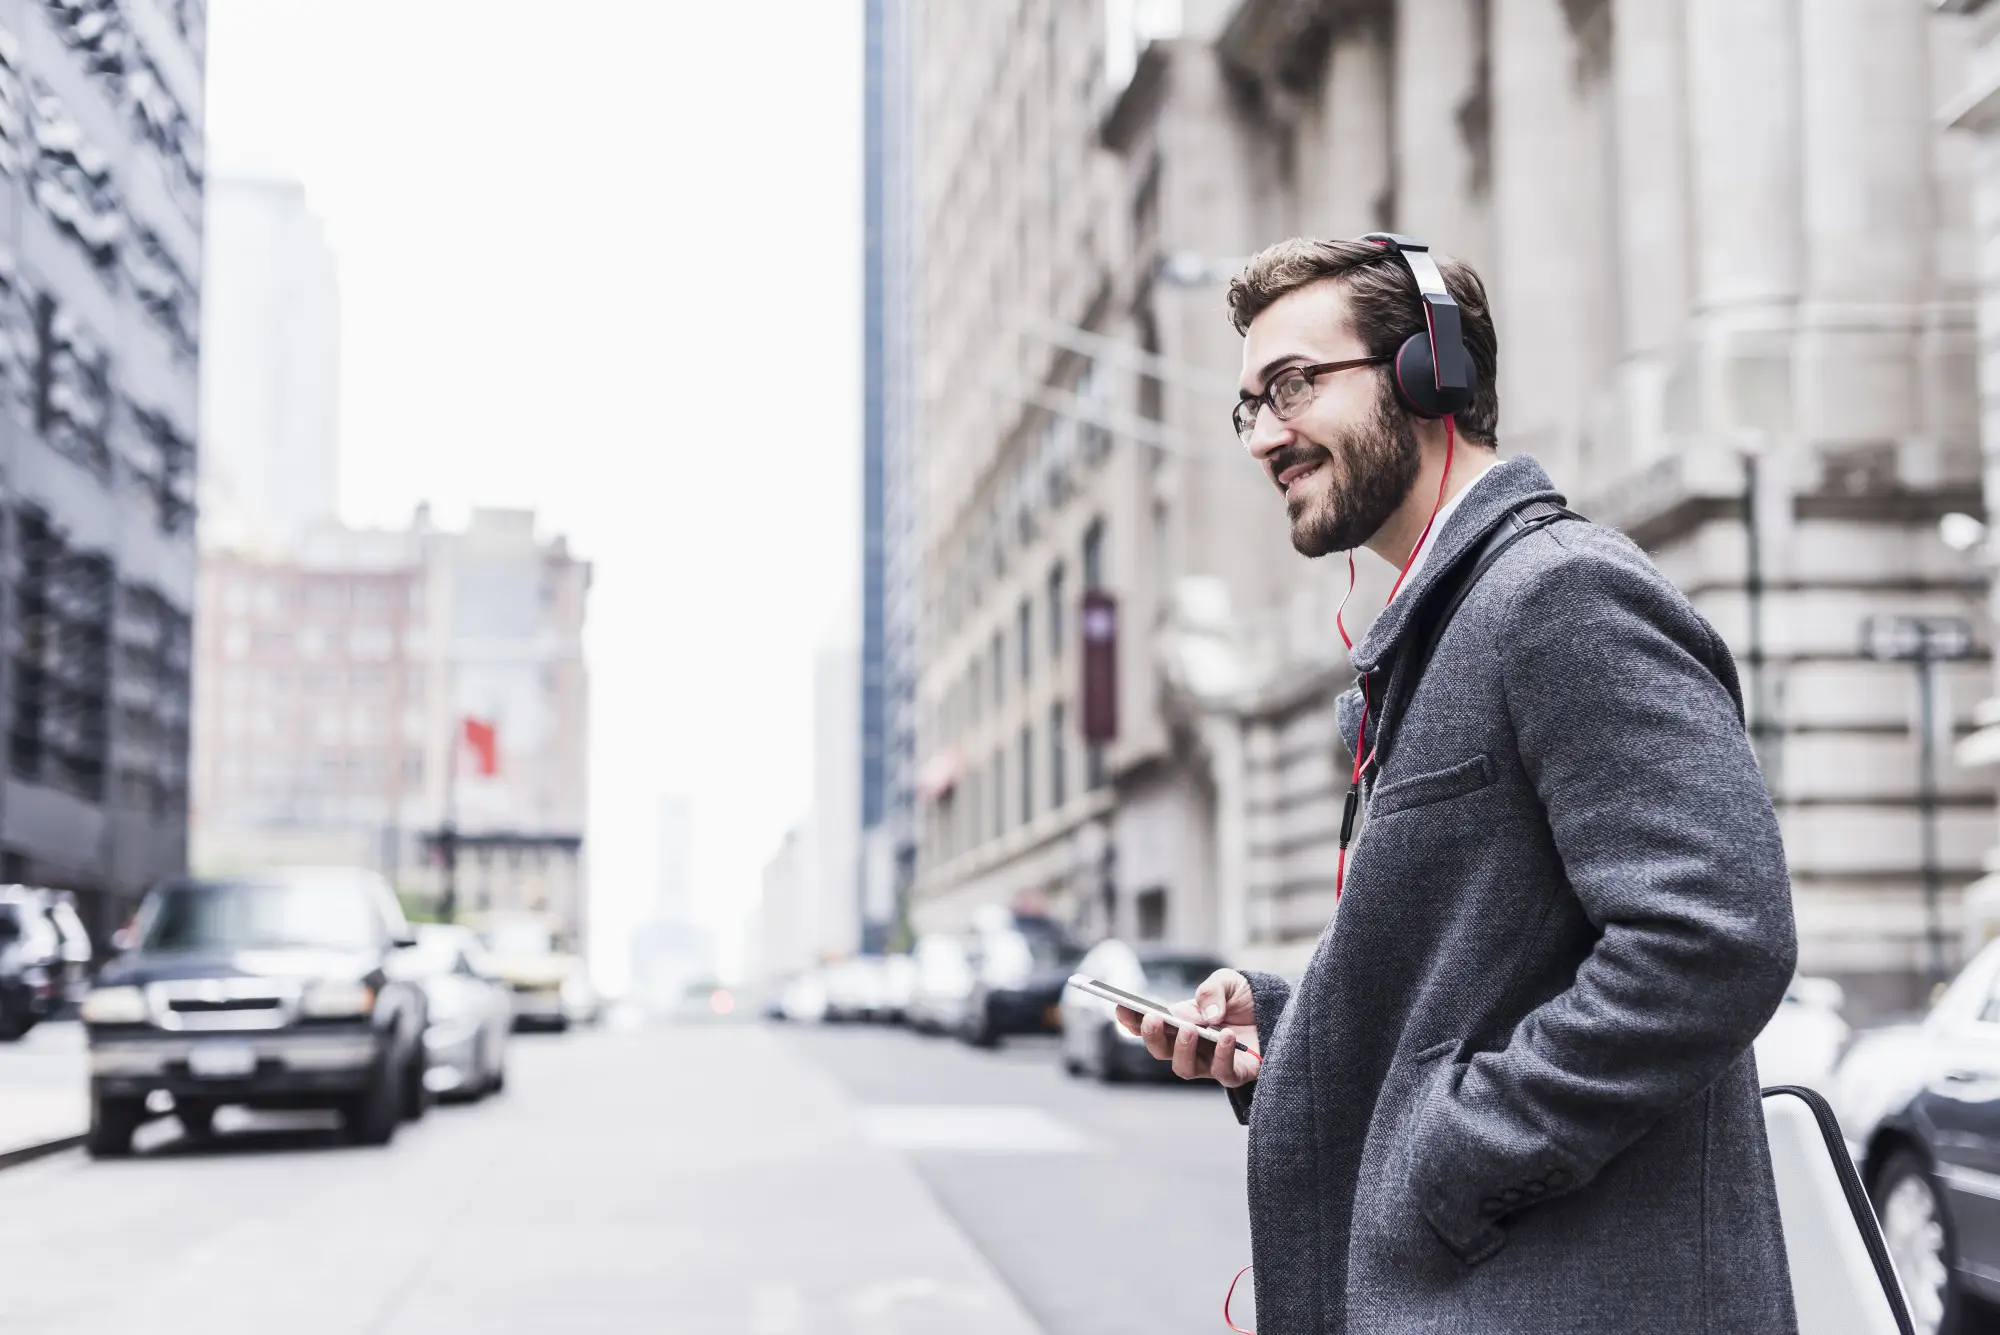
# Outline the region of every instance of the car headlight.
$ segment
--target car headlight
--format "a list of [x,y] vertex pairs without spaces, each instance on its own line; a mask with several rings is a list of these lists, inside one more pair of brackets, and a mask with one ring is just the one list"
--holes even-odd
[[314,1018],[335,1018],[361,1016],[371,1013],[375,999],[374,989],[362,982],[329,980],[310,984],[301,996],[300,1009],[303,1015]]
[[84,1022],[92,1024],[134,1024],[147,1022],[150,1011],[143,991],[137,986],[113,986],[92,989],[81,1004],[80,1013]]

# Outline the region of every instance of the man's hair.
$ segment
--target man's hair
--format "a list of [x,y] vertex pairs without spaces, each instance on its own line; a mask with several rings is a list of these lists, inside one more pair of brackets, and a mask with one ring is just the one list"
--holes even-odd
[[[1277,243],[1256,254],[1229,286],[1227,297],[1232,323],[1239,333],[1246,333],[1253,320],[1282,297],[1318,282],[1332,280],[1342,284],[1354,330],[1370,356],[1393,356],[1407,337],[1426,328],[1421,295],[1407,263],[1395,252],[1368,240],[1322,240],[1299,237]],[[1467,439],[1493,447],[1497,439],[1497,342],[1484,286],[1476,271],[1461,261],[1437,257],[1447,289],[1459,306],[1462,338],[1476,370],[1476,388],[1470,405],[1455,417],[1458,430]]]

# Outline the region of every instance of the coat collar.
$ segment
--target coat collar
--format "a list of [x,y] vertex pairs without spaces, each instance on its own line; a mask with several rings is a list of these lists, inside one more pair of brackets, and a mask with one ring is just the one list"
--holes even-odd
[[1418,609],[1467,552],[1480,544],[1507,514],[1532,501],[1542,499],[1564,504],[1564,499],[1540,465],[1531,456],[1519,455],[1497,463],[1464,498],[1443,529],[1429,537],[1434,546],[1410,586],[1401,590],[1379,615],[1350,657],[1357,672],[1370,673],[1390,655]]

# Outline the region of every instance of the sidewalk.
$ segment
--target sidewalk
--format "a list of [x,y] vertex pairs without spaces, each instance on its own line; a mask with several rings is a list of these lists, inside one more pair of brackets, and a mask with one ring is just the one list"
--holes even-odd
[[0,1045],[0,1166],[29,1157],[41,1147],[80,1138],[88,1123],[87,1058],[81,1026],[73,1022],[40,1024],[21,1040]]

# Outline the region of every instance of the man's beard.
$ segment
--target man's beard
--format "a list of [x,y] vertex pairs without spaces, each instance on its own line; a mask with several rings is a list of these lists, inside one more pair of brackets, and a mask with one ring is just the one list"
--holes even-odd
[[[1333,456],[1324,466],[1331,472],[1322,495],[1308,512],[1306,500],[1287,501],[1295,549],[1304,556],[1315,557],[1358,548],[1384,526],[1412,489],[1420,472],[1421,453],[1414,426],[1384,386],[1370,421],[1330,442],[1326,448],[1306,445],[1304,449]],[[1293,465],[1290,461],[1277,460],[1278,472]]]

